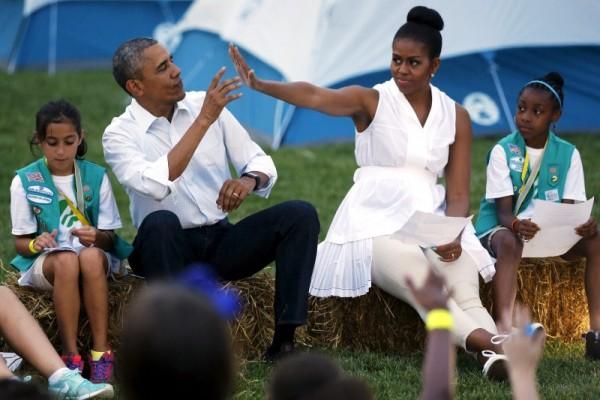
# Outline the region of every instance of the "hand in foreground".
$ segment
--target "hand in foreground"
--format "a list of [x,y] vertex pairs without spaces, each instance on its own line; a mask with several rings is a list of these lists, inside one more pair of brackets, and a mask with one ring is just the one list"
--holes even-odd
[[584,238],[590,238],[595,236],[598,232],[598,230],[597,223],[593,217],[589,217],[591,218],[585,223],[575,228],[576,233]]
[[225,181],[220,191],[216,202],[218,207],[225,212],[230,212],[238,208],[245,199],[254,189],[256,183],[253,179],[244,177],[237,179],[230,179]]
[[91,226],[84,226],[82,227],[71,230],[72,235],[79,238],[80,243],[86,247],[90,247],[96,243],[98,233],[97,229]]
[[239,76],[244,84],[253,89],[256,89],[257,80],[258,80],[255,74],[255,71],[249,67],[238,48],[230,42],[228,50],[230,57]]
[[520,219],[516,225],[516,233],[522,241],[527,241],[533,238],[540,229],[538,225],[533,222],[529,219]]
[[[509,360],[508,366],[511,372],[520,373],[535,373],[538,364],[542,353],[545,339],[545,335],[542,329],[533,332],[527,327],[531,322],[531,315],[529,309],[525,306],[521,304],[515,304],[515,320],[518,330],[510,336],[510,340],[503,344],[504,351]],[[510,316],[504,315],[505,326],[510,326]]]
[[209,125],[216,121],[224,107],[231,102],[241,97],[242,93],[229,94],[233,91],[237,89],[241,86],[239,77],[228,79],[221,82],[224,73],[226,68],[222,67],[213,78],[206,91],[206,95],[201,109],[198,118],[206,120]]
[[58,245],[56,241],[56,237],[58,232],[56,228],[51,232],[44,232],[37,236],[34,241],[33,246],[38,252],[42,251],[47,248],[57,247]]
[[462,249],[460,241],[460,237],[451,242],[447,244],[437,246],[432,250],[440,256],[440,260],[444,262],[451,262],[455,261],[460,257],[462,253]]
[[430,265],[429,267],[429,272],[422,286],[417,288],[410,277],[405,277],[405,282],[414,298],[418,304],[428,311],[439,308],[447,308],[447,303],[450,295],[445,288],[445,281],[443,277],[436,272],[434,270]]

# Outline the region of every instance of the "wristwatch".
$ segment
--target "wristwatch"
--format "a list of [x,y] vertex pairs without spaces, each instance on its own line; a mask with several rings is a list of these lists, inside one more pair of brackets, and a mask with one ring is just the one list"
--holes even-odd
[[249,177],[255,180],[255,186],[253,190],[256,191],[260,186],[261,180],[259,175],[252,172],[246,172],[242,174],[241,177]]

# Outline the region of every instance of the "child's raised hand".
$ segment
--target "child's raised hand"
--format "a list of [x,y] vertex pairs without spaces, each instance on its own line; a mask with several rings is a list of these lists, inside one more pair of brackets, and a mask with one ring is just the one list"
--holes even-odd
[[57,247],[58,245],[55,239],[58,232],[56,228],[51,232],[44,232],[35,238],[33,246],[38,252],[42,251],[47,248]]
[[98,233],[97,229],[91,226],[82,226],[84,227],[74,229],[70,232],[75,236],[78,237],[81,244],[87,247],[89,247],[95,244],[97,239],[97,233]]
[[589,217],[591,218],[585,223],[575,228],[576,233],[584,238],[590,238],[594,236],[598,233],[598,230],[597,223],[593,217]]
[[[503,344],[503,348],[509,361],[508,366],[512,373],[520,374],[535,373],[538,364],[544,347],[545,337],[543,330],[528,331],[528,326],[531,322],[531,315],[529,309],[525,306],[521,304],[516,304],[515,309],[515,320],[518,330],[517,332],[511,335],[509,340]],[[504,318],[510,320],[510,316],[504,316]]]
[[517,225],[517,233],[520,238],[525,241],[531,240],[540,229],[538,225],[533,222],[529,219],[520,219]]
[[448,299],[450,295],[445,288],[445,281],[443,277],[436,272],[432,266],[429,266],[429,271],[425,281],[421,287],[417,288],[410,277],[405,277],[405,282],[414,298],[418,304],[428,311],[438,308],[447,308]]

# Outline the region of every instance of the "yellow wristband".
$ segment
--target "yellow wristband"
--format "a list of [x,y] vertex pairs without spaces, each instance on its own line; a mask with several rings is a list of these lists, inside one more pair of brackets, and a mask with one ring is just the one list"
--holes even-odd
[[35,243],[35,239],[33,239],[29,241],[28,247],[29,251],[33,254],[35,254],[39,253],[39,250],[38,250],[34,247]]
[[433,309],[429,311],[426,317],[426,328],[428,331],[435,330],[452,330],[453,326],[453,317],[447,309]]

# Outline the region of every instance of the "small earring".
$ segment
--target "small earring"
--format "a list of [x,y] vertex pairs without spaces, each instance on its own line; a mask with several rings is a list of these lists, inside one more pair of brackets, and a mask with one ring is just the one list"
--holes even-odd
[[431,78],[432,78],[436,75],[434,73],[431,73]]

